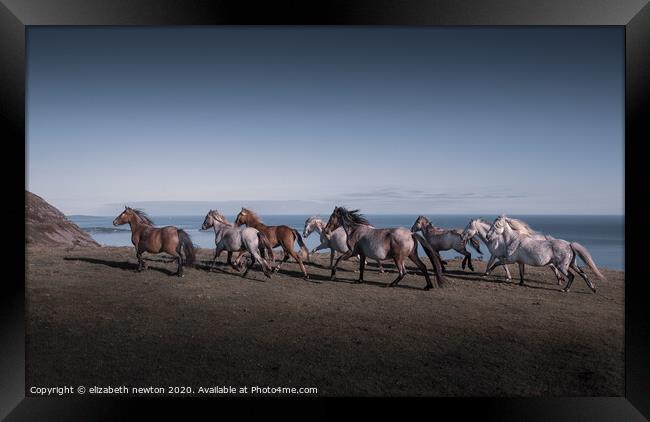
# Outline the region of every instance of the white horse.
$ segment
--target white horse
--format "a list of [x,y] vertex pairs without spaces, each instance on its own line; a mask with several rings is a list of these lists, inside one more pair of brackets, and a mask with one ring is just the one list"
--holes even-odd
[[[491,256],[486,266],[486,270],[483,276],[487,276],[491,273],[495,261],[501,262],[501,257],[504,257],[506,253],[506,248],[505,244],[500,238],[496,237],[490,240],[487,239],[487,234],[492,224],[480,218],[475,218],[470,221],[463,232],[462,237],[464,242],[478,235],[485,244],[490,252]],[[545,240],[552,239],[552,237],[540,234],[532,230],[524,223],[519,220],[514,219],[510,219],[517,228],[524,233],[536,239],[541,239]],[[551,263],[550,266],[560,284],[563,279],[561,275]],[[502,263],[508,281],[512,279],[508,266]]]
[[[247,251],[252,257],[243,274],[244,278],[255,262],[259,263],[265,275],[269,278],[273,267],[264,259],[265,251],[268,252],[270,257],[273,257],[272,250],[269,240],[264,234],[253,228],[249,227],[233,227],[222,214],[215,210],[210,210],[206,216],[202,225],[203,230],[213,227],[215,236],[216,251],[210,269],[211,271],[219,256],[224,250],[228,251],[228,263],[235,268],[241,271],[242,268],[235,267],[230,261],[232,252]],[[240,255],[235,263],[239,264]]]
[[[343,254],[349,250],[347,243],[347,235],[343,227],[339,227],[331,233],[329,237],[324,233],[325,223],[319,217],[313,216],[306,219],[303,233],[303,237],[307,238],[312,232],[316,231],[320,236],[320,244],[310,252],[312,254],[319,250],[326,249],[331,249],[330,260],[330,267],[332,269],[336,252]],[[384,270],[380,260],[376,260],[380,272],[384,274]]]
[[[463,231],[456,229],[444,229],[434,226],[427,217],[420,215],[416,220],[411,229],[411,232],[421,231],[426,239],[436,251],[444,251],[453,249],[464,256],[460,266],[465,269],[466,263],[472,272],[474,269],[471,260],[471,253],[466,250],[466,243],[468,239],[473,247],[479,254],[482,254],[479,243],[474,237],[470,237],[466,240],[462,238]],[[445,270],[444,262],[441,269]]]
[[570,242],[560,239],[537,239],[512,228],[520,222],[514,222],[502,214],[495,220],[486,236],[488,241],[494,238],[501,238],[506,248],[505,256],[501,257],[501,261],[493,265],[493,267],[507,263],[518,263],[520,271],[520,285],[524,284],[524,265],[543,266],[552,264],[568,279],[567,286],[561,291],[568,292],[575,277],[569,268],[577,272],[585,281],[590,289],[595,292],[595,287],[584,272],[577,264],[577,255],[581,258],[599,278],[606,279],[598,269],[591,256],[585,247],[576,242]]

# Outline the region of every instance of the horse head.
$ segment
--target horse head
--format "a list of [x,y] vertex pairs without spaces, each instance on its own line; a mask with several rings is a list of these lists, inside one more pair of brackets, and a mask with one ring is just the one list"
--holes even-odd
[[305,222],[304,230],[303,231],[303,237],[306,238],[314,231],[318,217],[314,216],[308,218]]
[[411,232],[416,232],[421,230],[429,224],[430,224],[430,221],[425,216],[421,215],[417,217],[417,218],[411,229]]
[[507,223],[507,219],[505,215],[501,215],[496,218],[486,235],[486,238],[489,242],[498,236],[502,235],[506,227]]
[[113,225],[116,226],[125,224],[129,222],[133,213],[132,209],[128,207],[125,204],[125,208],[113,221]]

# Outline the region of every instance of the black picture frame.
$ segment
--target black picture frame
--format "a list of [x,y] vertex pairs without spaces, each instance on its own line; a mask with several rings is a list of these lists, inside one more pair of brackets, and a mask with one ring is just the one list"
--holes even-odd
[[[626,304],[625,313],[625,397],[573,398],[424,399],[416,404],[440,415],[444,410],[453,412],[455,418],[473,414],[485,419],[512,420],[643,420],[650,416],[650,325],[647,282],[641,277],[643,209],[634,203],[641,202],[644,170],[643,142],[648,140],[650,67],[650,8],[646,0],[604,1],[561,0],[531,1],[506,0],[436,1],[414,0],[395,2],[381,0],[312,2],[268,2],[255,5],[241,1],[216,1],[136,0],[130,1],[90,0],[0,0],[0,117],[4,147],[11,150],[2,168],[5,196],[5,222],[24,221],[25,155],[25,36],[27,27],[37,25],[309,25],[491,25],[588,25],[625,26],[625,199]],[[44,398],[25,397],[25,307],[24,294],[25,254],[24,229],[13,223],[13,235],[4,240],[5,276],[2,281],[0,329],[0,418],[7,416],[7,420],[116,420],[155,408],[165,410],[204,407],[206,400],[171,400]],[[334,406],[339,401],[308,399],[309,414],[316,415]],[[369,400],[365,403],[376,409],[410,409],[413,402],[397,404],[390,401]],[[235,407],[240,414],[260,407],[242,404],[244,399],[237,399]],[[286,400],[265,400],[264,404],[285,404]]]

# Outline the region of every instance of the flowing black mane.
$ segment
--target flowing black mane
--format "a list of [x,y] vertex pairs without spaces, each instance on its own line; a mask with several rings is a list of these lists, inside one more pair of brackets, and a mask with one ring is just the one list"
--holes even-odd
[[133,209],[132,207],[132,211],[140,218],[143,223],[154,226],[155,224],[151,219],[143,210],[139,209]]
[[343,207],[338,207],[336,211],[341,220],[342,225],[347,227],[358,225],[370,225],[370,224],[363,214],[359,213],[359,209],[353,210],[348,210]]

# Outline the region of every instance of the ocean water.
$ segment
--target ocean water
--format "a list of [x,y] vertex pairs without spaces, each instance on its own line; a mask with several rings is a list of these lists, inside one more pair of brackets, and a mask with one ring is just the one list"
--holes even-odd
[[[558,238],[580,243],[587,248],[599,267],[624,270],[624,216],[568,215],[509,215],[524,220],[535,230]],[[73,216],[67,218],[89,233],[99,244],[111,246],[132,246],[129,225],[115,227],[112,224],[114,217],[93,216]],[[150,216],[157,226],[173,225],[188,232],[195,244],[203,248],[214,248],[214,233],[211,228],[207,231],[199,230],[205,216]],[[410,229],[417,215],[370,215],[366,218],[376,227],[405,227]],[[295,228],[302,234],[307,215],[261,215],[262,219],[266,225],[278,225],[282,224]],[[427,215],[436,226],[446,228],[464,228],[473,216],[467,215]],[[314,232],[304,241],[310,250],[320,243],[319,234]],[[445,258],[453,258],[459,255],[455,250],[440,253]],[[484,261],[490,258],[486,247],[482,246]],[[481,216],[491,222],[497,216],[491,215]],[[228,215],[228,220],[233,222],[236,216]],[[477,255],[476,251],[469,247],[473,257]],[[325,222],[329,216],[323,215],[322,218]]]

